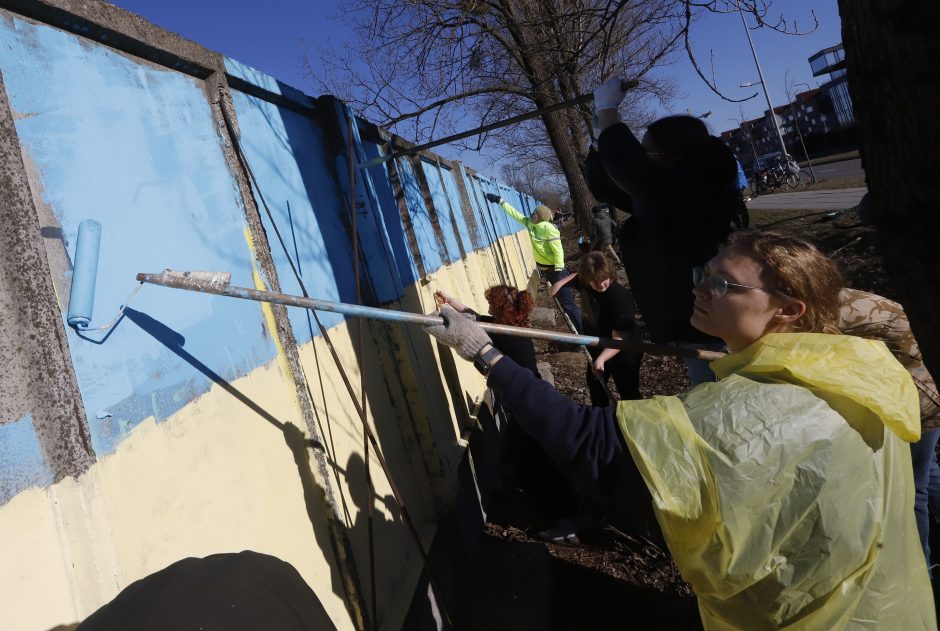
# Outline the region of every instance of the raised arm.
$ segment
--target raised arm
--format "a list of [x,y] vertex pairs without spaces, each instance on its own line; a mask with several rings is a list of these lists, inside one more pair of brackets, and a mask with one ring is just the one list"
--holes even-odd
[[533,225],[532,221],[526,216],[521,213],[497,194],[487,193],[486,192],[485,197],[489,202],[497,204],[512,218],[519,222],[528,229]]

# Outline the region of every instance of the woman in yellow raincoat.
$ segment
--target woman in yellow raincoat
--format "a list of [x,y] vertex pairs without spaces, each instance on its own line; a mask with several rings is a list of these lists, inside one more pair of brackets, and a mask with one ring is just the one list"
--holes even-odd
[[481,328],[445,307],[440,311],[447,324],[426,329],[487,375],[487,382],[530,434],[538,438],[552,458],[569,473],[596,480],[616,470],[626,484],[642,478],[666,542],[683,576],[694,588],[706,631],[814,630],[916,631],[937,629],[930,585],[914,519],[909,442],[919,439],[919,399],[909,374],[880,342],[833,334],[842,279],[835,265],[805,241],[768,233],[742,233],[695,274],[693,326],[726,341],[730,354],[710,365],[721,381],[699,385],[684,395],[620,402],[616,410],[578,405],[495,351]]

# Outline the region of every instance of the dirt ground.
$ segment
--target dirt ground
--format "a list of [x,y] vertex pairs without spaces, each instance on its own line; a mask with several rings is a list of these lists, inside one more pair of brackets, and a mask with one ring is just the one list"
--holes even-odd
[[[689,586],[681,579],[664,545],[653,543],[659,535],[653,530],[627,529],[617,520],[616,511],[630,506],[611,507],[598,498],[585,496],[570,503],[545,501],[552,488],[541,493],[510,488],[488,511],[480,573],[468,611],[462,612],[459,629],[639,629],[661,631],[701,629],[695,598]],[[890,297],[896,297],[886,278],[872,228],[857,226],[836,228],[828,211],[800,210],[754,210],[751,215],[752,227],[799,235],[810,240],[838,262],[849,285]],[[558,391],[580,402],[589,402],[585,379],[585,356],[561,345],[535,342],[540,361],[547,361],[551,366]],[[689,387],[683,363],[677,359],[645,356],[642,367],[641,392],[646,397],[679,393]],[[551,543],[540,540],[538,532],[551,527],[566,515],[577,515],[582,524],[577,543]],[[570,269],[577,268],[577,230],[571,222],[561,230]],[[544,290],[536,299],[538,306],[551,306]]]

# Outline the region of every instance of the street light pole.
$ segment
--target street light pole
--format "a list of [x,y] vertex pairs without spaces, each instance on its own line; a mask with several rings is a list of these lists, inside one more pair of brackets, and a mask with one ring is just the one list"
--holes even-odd
[[[788,98],[790,101],[790,110],[794,125],[796,128],[801,145],[804,151],[804,153],[813,183],[818,181],[810,158],[808,154],[797,116],[793,106],[793,99],[790,97],[788,88]],[[797,83],[792,85],[795,87],[803,84],[809,89],[811,89],[809,85],[805,83]]]
[[788,154],[786,146],[778,124],[775,112],[772,105],[758,58],[743,11],[740,4],[736,3],[743,24],[756,66],[758,74],[769,110],[770,117],[784,156]]

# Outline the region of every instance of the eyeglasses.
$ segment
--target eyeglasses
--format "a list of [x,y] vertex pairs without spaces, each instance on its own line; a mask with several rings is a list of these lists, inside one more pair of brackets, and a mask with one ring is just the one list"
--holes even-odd
[[726,295],[729,287],[734,287],[744,289],[748,289],[761,291],[772,294],[777,292],[772,290],[735,283],[732,283],[721,277],[708,275],[702,267],[695,267],[692,271],[692,279],[695,287],[697,287],[706,281],[710,293],[713,298],[720,298]]

